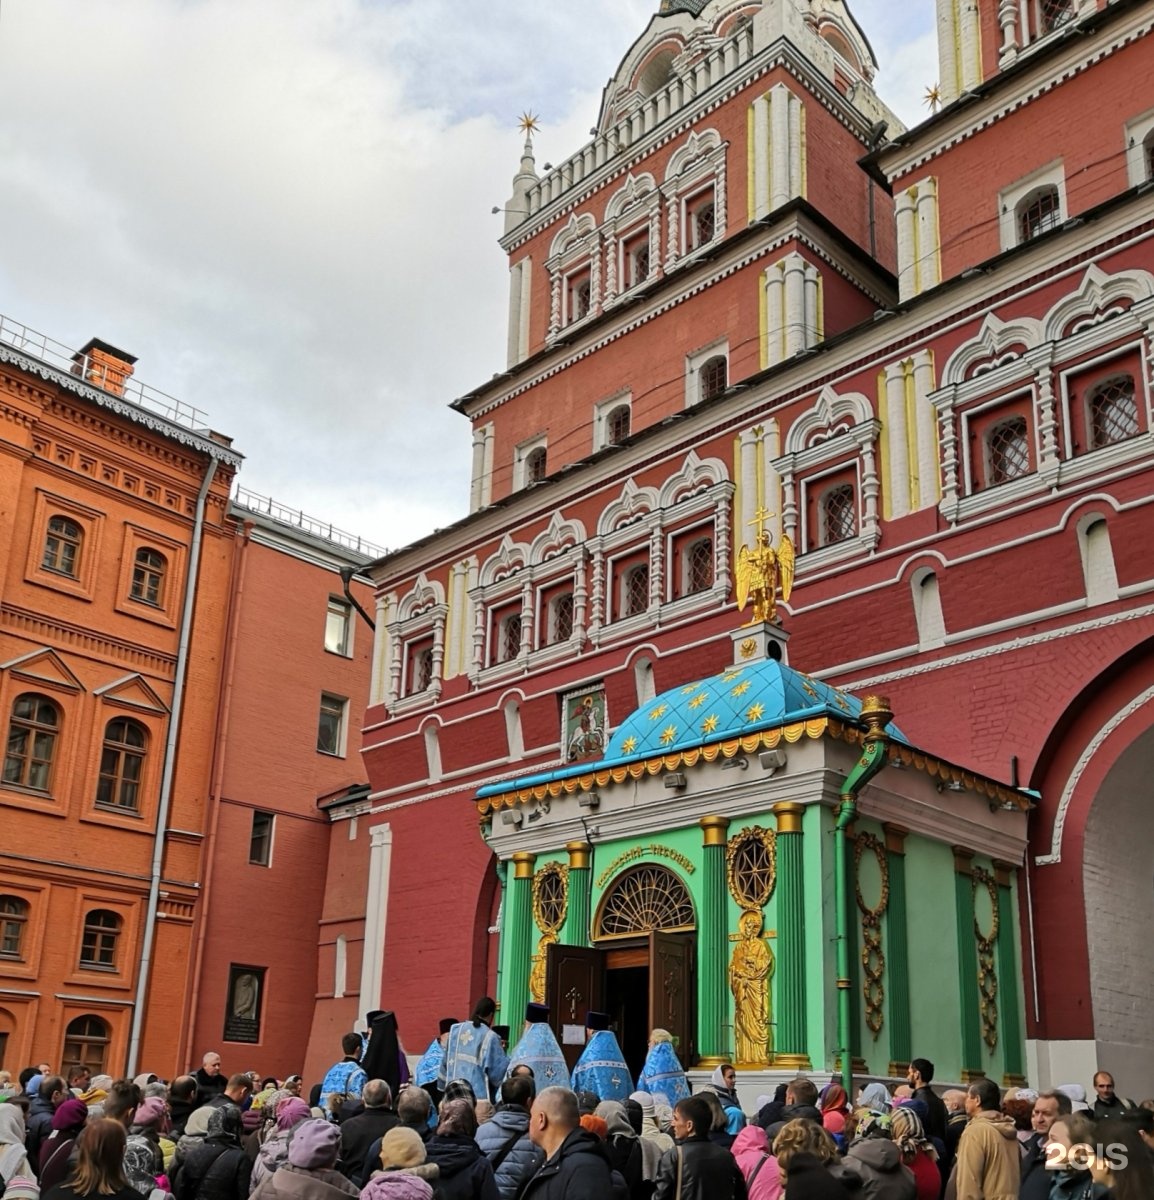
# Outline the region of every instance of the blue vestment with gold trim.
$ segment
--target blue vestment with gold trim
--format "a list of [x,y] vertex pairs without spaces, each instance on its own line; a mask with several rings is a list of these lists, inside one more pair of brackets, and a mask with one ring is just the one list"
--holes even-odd
[[603,1101],[625,1101],[633,1091],[632,1077],[615,1036],[609,1029],[594,1032],[573,1071],[572,1086],[575,1091],[592,1091]]

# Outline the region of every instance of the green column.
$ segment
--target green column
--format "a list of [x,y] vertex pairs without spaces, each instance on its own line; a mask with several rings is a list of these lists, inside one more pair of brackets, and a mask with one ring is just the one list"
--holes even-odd
[[1024,1082],[1023,1069],[1023,1045],[1020,1019],[1018,985],[1019,975],[1014,934],[1016,918],[1011,887],[1013,867],[1004,863],[994,862],[994,868],[998,889],[998,906],[999,930],[997,942],[999,1007],[1006,1086],[1019,1086]]
[[[507,913],[504,919],[504,928],[509,940],[503,1001],[503,1013],[518,1016],[523,1012],[529,999],[529,982],[533,954],[532,885],[536,856],[528,852],[518,852],[512,856],[513,872],[506,896]],[[506,1023],[516,1024],[516,1019]]]
[[905,841],[909,831],[897,825],[887,824],[882,827],[885,834],[889,877],[889,898],[885,918],[885,950],[887,961],[888,1019],[891,1061],[888,1069],[891,1076],[905,1076],[911,1056],[911,1027],[906,875],[905,870]]
[[730,1039],[727,1035],[727,1018],[729,999],[728,976],[728,941],[726,857],[728,818],[713,815],[700,818],[703,836],[702,909],[699,938],[698,976],[700,1009],[699,1024],[699,1065],[718,1065],[730,1057]]
[[972,865],[973,851],[954,846],[956,891],[956,909],[962,1027],[962,1071],[962,1081],[983,1076],[980,1003],[978,985],[975,933],[975,915],[972,880]]
[[777,822],[777,863],[776,905],[777,925],[776,954],[776,1029],[773,1066],[780,1069],[810,1070],[807,1031],[806,960],[804,934],[805,899],[802,822],[805,806],[794,803],[777,803],[772,810]]
[[584,947],[590,946],[591,920],[591,845],[580,840],[565,844],[569,857],[567,907],[567,914],[561,937],[562,944]]

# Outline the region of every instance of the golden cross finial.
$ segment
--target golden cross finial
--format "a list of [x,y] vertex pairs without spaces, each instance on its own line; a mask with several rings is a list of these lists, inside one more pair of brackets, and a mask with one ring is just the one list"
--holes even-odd
[[519,121],[519,129],[529,137],[540,130],[539,118],[534,114],[527,110],[521,114]]
[[757,525],[759,537],[765,532],[764,529],[765,522],[777,514],[767,510],[763,505],[757,509],[753,520],[748,523],[750,526]]
[[941,92],[940,85],[936,83],[925,90],[924,97],[924,102],[931,112],[936,114],[941,106]]

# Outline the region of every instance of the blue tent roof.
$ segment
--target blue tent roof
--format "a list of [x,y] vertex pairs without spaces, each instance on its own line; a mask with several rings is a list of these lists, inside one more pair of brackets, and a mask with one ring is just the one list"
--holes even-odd
[[[480,788],[476,796],[481,799],[577,775],[687,750],[819,717],[831,717],[856,724],[860,719],[862,703],[859,699],[769,658],[746,665],[732,667],[723,673],[667,691],[636,710],[616,730],[600,763],[587,762]],[[903,734],[893,724],[886,730],[893,741],[909,744]]]

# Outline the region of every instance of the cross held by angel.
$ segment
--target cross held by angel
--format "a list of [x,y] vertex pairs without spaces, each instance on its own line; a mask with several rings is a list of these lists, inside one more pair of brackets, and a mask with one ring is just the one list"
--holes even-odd
[[752,599],[753,611],[747,625],[777,621],[777,598],[779,594],[783,603],[788,601],[792,590],[796,555],[794,546],[788,535],[783,535],[776,550],[764,523],[773,515],[764,508],[759,508],[750,524],[759,526],[753,549],[746,545],[741,546],[736,565],[736,600],[740,612]]

